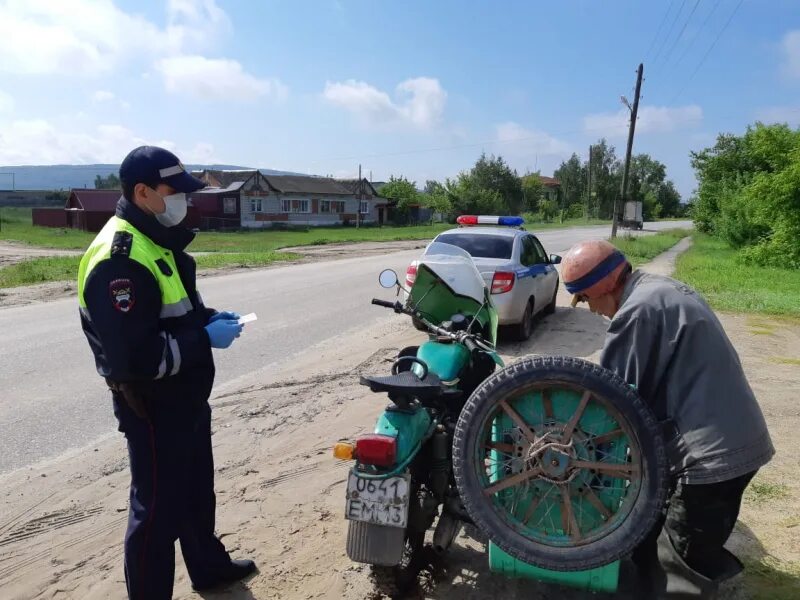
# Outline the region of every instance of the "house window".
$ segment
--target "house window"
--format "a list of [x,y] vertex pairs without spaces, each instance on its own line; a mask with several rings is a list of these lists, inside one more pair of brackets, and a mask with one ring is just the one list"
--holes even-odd
[[339,214],[345,212],[345,201],[320,200],[320,213],[330,213]]
[[223,198],[223,210],[224,214],[235,214],[237,211],[237,205],[236,198]]
[[250,201],[251,212],[262,212],[262,199],[260,198],[251,198]]
[[282,202],[282,212],[287,213],[310,213],[310,204],[309,200],[284,199]]
[[361,201],[360,204],[360,213],[363,214],[369,214],[369,209],[368,202],[366,201]]

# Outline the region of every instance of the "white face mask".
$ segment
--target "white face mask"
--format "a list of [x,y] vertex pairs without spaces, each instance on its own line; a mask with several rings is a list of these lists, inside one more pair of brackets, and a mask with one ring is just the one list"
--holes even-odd
[[159,223],[166,227],[171,227],[179,224],[185,217],[187,213],[187,201],[185,193],[178,193],[162,197],[166,207],[165,212],[158,214],[154,214]]

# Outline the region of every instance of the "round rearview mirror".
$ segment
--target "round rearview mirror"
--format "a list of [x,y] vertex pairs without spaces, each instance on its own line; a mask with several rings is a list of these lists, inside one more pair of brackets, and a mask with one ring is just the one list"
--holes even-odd
[[398,283],[398,277],[395,271],[390,269],[386,269],[380,273],[379,280],[380,285],[384,288],[391,288],[395,287]]

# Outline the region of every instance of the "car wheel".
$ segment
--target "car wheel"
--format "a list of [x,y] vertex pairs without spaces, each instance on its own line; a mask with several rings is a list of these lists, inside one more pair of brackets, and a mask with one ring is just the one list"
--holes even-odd
[[546,315],[550,315],[555,313],[556,307],[557,296],[559,287],[559,283],[557,279],[556,283],[551,301],[545,308],[542,312]]
[[523,317],[521,322],[514,327],[515,339],[518,341],[525,341],[529,339],[533,329],[534,312],[534,299],[531,298],[524,312]]

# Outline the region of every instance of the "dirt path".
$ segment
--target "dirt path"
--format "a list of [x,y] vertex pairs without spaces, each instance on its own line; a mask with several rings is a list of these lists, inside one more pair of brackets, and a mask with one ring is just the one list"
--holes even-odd
[[[369,431],[386,402],[356,384],[359,372],[384,372],[397,349],[420,340],[422,336],[401,317],[392,317],[380,325],[337,338],[299,356],[291,367],[237,390],[218,389],[214,401],[214,446],[217,474],[218,531],[233,555],[254,557],[261,572],[247,583],[220,594],[203,594],[204,599],[380,599],[364,566],[351,563],[345,555],[344,484],[348,465],[333,460],[329,452],[333,442]],[[127,459],[121,434],[52,462],[0,477],[0,584],[4,599],[57,598],[95,599],[125,596],[121,557],[127,506]],[[759,474],[757,492],[749,494],[731,544],[754,565],[747,581],[737,577],[726,594],[731,600],[753,597],[743,586],[787,585],[784,572],[800,564],[800,486],[796,480],[800,465],[792,442],[800,424],[798,366],[789,359],[800,359],[800,325],[767,319],[722,314],[722,321],[738,350],[751,382],[763,405],[778,452],[776,459]],[[417,597],[435,599],[573,600],[598,597],[532,582],[509,580],[489,573],[483,541],[461,534],[445,565]],[[565,354],[597,359],[607,322],[583,309],[567,309],[568,296],[561,292],[557,313],[539,322],[531,341],[500,347],[507,362],[527,354]],[[175,598],[194,598],[181,559],[177,558]]]

